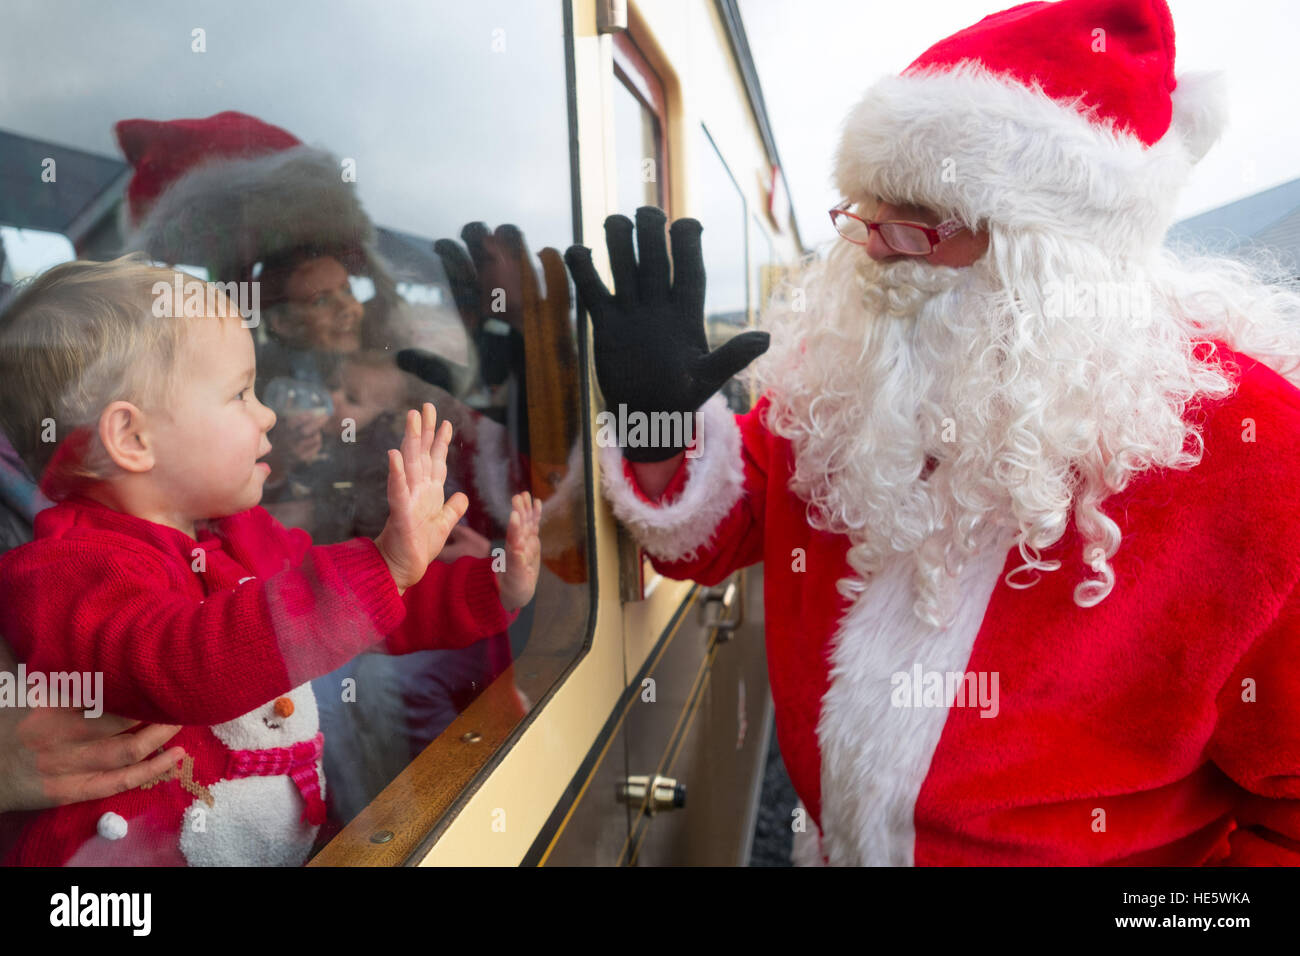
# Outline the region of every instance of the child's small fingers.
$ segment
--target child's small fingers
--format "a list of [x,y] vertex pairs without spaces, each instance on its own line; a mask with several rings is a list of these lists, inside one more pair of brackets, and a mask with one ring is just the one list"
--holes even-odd
[[463,517],[467,510],[469,502],[468,497],[459,491],[444,503],[443,509],[444,515],[453,527]]
[[445,465],[452,435],[452,427],[449,421],[444,421],[438,430],[436,439],[430,453],[430,457],[433,462]]
[[427,402],[422,405],[420,414],[422,423],[421,442],[421,454],[427,455],[438,437],[440,430],[437,426],[437,415],[435,406]]
[[421,417],[414,409],[408,413],[408,427],[402,444],[401,451],[405,473],[410,484],[418,483],[427,473],[426,458],[422,453],[421,448],[423,438],[422,433]]
[[403,456],[399,451],[394,449],[388,451],[389,465],[387,488],[387,494],[390,505],[390,510],[405,503],[407,495],[407,484]]

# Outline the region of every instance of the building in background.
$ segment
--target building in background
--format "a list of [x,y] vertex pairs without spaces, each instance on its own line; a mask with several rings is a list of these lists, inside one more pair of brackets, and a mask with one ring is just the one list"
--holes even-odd
[[1262,253],[1275,255],[1293,276],[1300,277],[1300,179],[1296,179],[1181,221],[1170,228],[1166,242],[1172,245],[1193,245],[1214,253],[1246,257]]

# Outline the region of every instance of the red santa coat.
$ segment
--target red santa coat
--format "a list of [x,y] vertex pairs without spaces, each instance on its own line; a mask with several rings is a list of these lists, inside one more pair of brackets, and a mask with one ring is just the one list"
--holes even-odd
[[[632,529],[664,575],[713,585],[740,567],[765,561],[766,643],[779,742],[793,784],[820,831],[823,861],[870,864],[1300,864],[1300,507],[1295,494],[1300,465],[1300,391],[1266,366],[1223,348],[1239,386],[1228,400],[1201,403],[1187,412],[1201,425],[1206,451],[1196,469],[1145,474],[1104,505],[1123,533],[1111,594],[1095,608],[1077,607],[1073,586],[1088,574],[1073,520],[1059,543],[1041,555],[1063,563],[1028,589],[1010,587],[1003,578],[1023,562],[1006,539],[965,569],[957,620],[942,633],[914,619],[909,581],[899,562],[885,568],[853,606],[834,585],[848,573],[848,538],[811,529],[804,503],[789,489],[794,449],[763,426],[766,396],[746,415],[732,416],[717,395],[702,409],[700,458],[686,460],[657,503],[646,498],[618,449],[602,449],[603,486],[616,515]],[[899,696],[938,673],[997,675],[996,708],[949,698],[920,706]]]
[[[195,539],[176,529],[116,511],[87,498],[75,497],[37,514],[34,541],[0,558],[0,628],[30,672],[102,672],[104,711],[142,720],[185,725],[167,745],[182,746],[193,762],[175,777],[156,785],[32,814],[6,864],[181,865],[182,818],[202,788],[210,791],[231,777],[234,752],[215,725],[233,724],[282,695],[297,694],[299,715],[308,710],[307,737],[315,733],[315,701],[305,683],[376,647],[391,653],[468,645],[506,629],[519,614],[503,608],[490,560],[464,557],[453,563],[433,562],[422,580],[399,596],[387,566],[369,538],[316,547],[304,531],[285,528],[259,507],[217,521]],[[278,834],[268,827],[264,846],[235,847],[248,863],[262,862],[259,851],[274,857],[277,839],[311,837],[311,833]],[[114,841],[97,835],[96,822],[110,810],[128,822],[128,838]],[[285,824],[296,825],[294,808]]]

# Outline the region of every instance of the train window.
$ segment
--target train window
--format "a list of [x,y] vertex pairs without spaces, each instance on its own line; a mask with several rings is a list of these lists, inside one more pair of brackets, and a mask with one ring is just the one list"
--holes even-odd
[[[305,529],[319,545],[377,535],[386,523],[386,450],[400,442],[405,409],[430,400],[455,427],[446,488],[469,496],[469,510],[438,559],[451,569],[467,559],[500,572],[513,494],[527,490],[542,501],[540,581],[518,617],[483,635],[440,630],[462,593],[439,593],[427,608],[409,602],[401,654],[364,653],[310,674],[316,707],[298,707],[279,740],[258,729],[259,746],[278,750],[315,739],[318,712],[329,815],[313,843],[318,848],[405,772],[436,758],[441,780],[471,781],[576,657],[585,642],[592,599],[576,329],[568,282],[558,256],[539,262],[541,247],[565,248],[574,240],[564,3],[402,1],[375,10],[340,0],[310,5],[151,1],[126,5],[66,0],[56,16],[36,5],[7,12],[0,50],[0,237],[7,250],[4,276],[35,272],[73,256],[104,261],[130,250],[237,287],[256,303],[257,394],[278,416],[261,504],[286,526]],[[415,802],[417,843],[457,797],[459,786]],[[195,750],[194,781],[217,781],[224,750],[207,735]],[[299,833],[265,860],[302,862]]]
[[662,82],[627,34],[615,34],[613,46],[615,82],[614,95],[614,127],[618,210],[629,216],[641,205],[652,205],[668,210],[668,185],[667,144],[664,131],[669,128]]
[[771,238],[757,216],[751,215],[749,239],[751,286],[751,303],[755,320],[768,303],[774,290],[774,283],[778,280],[779,264]]
[[[701,126],[697,147],[694,151],[697,159],[692,191],[695,214],[703,225],[702,244],[707,279],[705,308],[709,345],[715,349],[749,326],[749,276],[746,253],[749,230],[745,199],[707,129]],[[733,378],[722,388],[730,407],[739,413],[747,410],[751,403],[742,386]]]
[[34,229],[24,229],[0,225],[0,281],[10,288],[15,283],[38,274],[55,265],[75,259],[77,255],[71,242],[63,233]]

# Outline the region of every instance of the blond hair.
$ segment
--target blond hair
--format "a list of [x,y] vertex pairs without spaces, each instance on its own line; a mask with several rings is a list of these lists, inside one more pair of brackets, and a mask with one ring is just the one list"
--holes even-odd
[[176,271],[152,266],[137,253],[107,262],[74,261],[55,266],[27,283],[0,316],[0,426],[35,478],[40,478],[59,444],[80,427],[91,431],[86,453],[68,468],[67,476],[100,481],[111,475],[111,463],[96,433],[101,410],[114,401],[124,400],[143,408],[162,408],[173,384],[184,328],[179,320],[153,314],[154,284],[174,281]]

